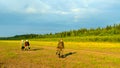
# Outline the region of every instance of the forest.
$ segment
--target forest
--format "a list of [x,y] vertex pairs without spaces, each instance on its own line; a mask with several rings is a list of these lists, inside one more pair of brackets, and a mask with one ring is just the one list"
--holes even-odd
[[33,40],[37,39],[42,40],[48,40],[46,41],[53,40],[59,40],[57,39],[62,38],[66,40],[64,41],[103,41],[116,42],[120,42],[120,24],[116,24],[112,25],[109,25],[103,28],[100,27],[96,28],[92,28],[86,29],[88,28],[83,28],[76,30],[65,31],[56,33],[42,34],[28,34],[20,35],[16,35],[12,37],[1,37],[0,39],[3,40],[13,40],[28,39],[35,39]]

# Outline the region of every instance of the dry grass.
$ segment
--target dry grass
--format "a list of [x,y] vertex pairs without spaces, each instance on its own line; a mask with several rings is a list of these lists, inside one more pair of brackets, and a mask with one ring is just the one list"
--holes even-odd
[[[58,58],[55,53],[56,52],[56,48],[57,42],[52,42],[34,41],[30,41],[31,46],[31,50],[27,51],[21,51],[20,48],[20,41],[6,41],[2,40],[4,41],[0,41],[0,68],[119,68],[120,66],[120,47],[120,43],[98,42],[65,42],[65,47],[64,54],[68,55],[64,58]],[[74,51],[74,54],[70,54],[68,53],[73,53]]]

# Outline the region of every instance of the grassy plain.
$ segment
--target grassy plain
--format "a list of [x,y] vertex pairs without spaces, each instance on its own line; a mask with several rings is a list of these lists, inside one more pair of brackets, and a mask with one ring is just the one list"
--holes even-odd
[[[21,49],[20,41],[18,41],[12,40],[14,41],[6,40],[1,40],[0,43],[0,68],[119,68],[120,66],[120,43],[102,42],[65,42],[65,45],[64,54],[67,55],[65,58],[58,58],[55,53],[56,51],[57,42],[55,41],[30,41],[31,47],[32,48],[28,51],[21,51],[20,47]],[[69,54],[72,53],[74,54]]]

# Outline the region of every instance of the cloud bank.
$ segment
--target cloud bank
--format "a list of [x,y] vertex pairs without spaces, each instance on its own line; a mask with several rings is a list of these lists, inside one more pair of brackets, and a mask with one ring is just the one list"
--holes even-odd
[[[20,31],[21,33],[25,33],[26,30],[27,33],[45,33],[42,31],[48,32],[65,31],[65,30],[76,29],[84,27],[90,28],[91,27],[96,27],[100,26],[102,27],[106,25],[110,25],[120,21],[119,19],[120,15],[120,1],[118,0],[109,0],[111,1],[103,0],[0,0],[0,30],[5,29],[3,28],[8,28],[12,26],[17,30],[15,30],[12,28],[9,30],[13,30],[8,33],[15,31],[13,32],[15,32]],[[19,30],[18,31],[17,29],[18,28],[13,26],[17,26],[22,28],[24,29]],[[56,30],[56,26],[60,28],[58,28]],[[21,30],[26,29],[25,31],[23,31]],[[41,32],[39,31],[40,29],[41,31]],[[3,30],[6,31],[8,30]],[[11,33],[14,34],[16,33]],[[22,27],[23,26],[25,27]]]

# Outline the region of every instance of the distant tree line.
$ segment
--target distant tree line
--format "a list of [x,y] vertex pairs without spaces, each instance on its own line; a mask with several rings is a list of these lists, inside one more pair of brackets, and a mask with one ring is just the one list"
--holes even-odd
[[18,39],[32,39],[47,38],[59,38],[74,37],[78,37],[93,36],[109,36],[116,35],[120,35],[120,24],[115,24],[112,26],[110,25],[103,28],[100,27],[96,28],[92,28],[88,29],[86,28],[82,28],[77,30],[73,30],[61,32],[56,33],[52,34],[54,33],[44,34],[32,34],[18,35],[11,37],[6,37],[0,38],[1,39],[15,39],[13,40]]

